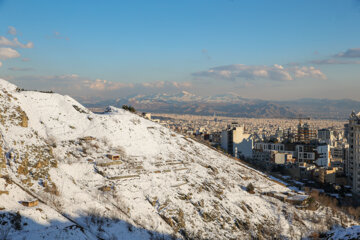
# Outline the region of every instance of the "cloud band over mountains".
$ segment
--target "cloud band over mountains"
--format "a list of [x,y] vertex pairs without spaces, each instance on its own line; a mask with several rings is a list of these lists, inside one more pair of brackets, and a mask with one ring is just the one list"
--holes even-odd
[[[183,90],[187,90],[192,87],[192,83],[188,82],[164,81],[142,82],[138,83],[120,82],[110,81],[98,78],[94,79],[84,77],[77,74],[67,74],[63,75],[36,76],[32,75],[26,76],[5,78],[8,80],[16,84],[20,87],[30,90],[52,90],[52,91],[64,94],[69,94],[72,96],[77,97],[82,99],[96,97],[100,99],[115,98],[122,95],[125,96],[133,94],[145,94],[163,92],[177,92]],[[37,89],[33,87],[38,85]]]
[[281,65],[276,64],[271,66],[253,65],[235,64],[231,64],[233,65],[228,65],[210,68],[209,70],[204,71],[196,72],[192,74],[195,78],[206,78],[218,80],[228,80],[232,81],[241,80],[254,80],[259,79],[275,81],[291,81],[295,79],[302,78],[306,78],[327,79],[326,75],[319,70],[312,66],[297,66],[285,67]]

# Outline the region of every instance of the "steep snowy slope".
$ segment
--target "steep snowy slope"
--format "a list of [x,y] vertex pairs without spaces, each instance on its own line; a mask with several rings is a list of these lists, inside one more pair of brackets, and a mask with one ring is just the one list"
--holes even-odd
[[[0,221],[7,219],[0,227],[0,231],[14,239],[21,239],[25,236],[34,239],[44,238],[91,239],[169,239],[173,237],[183,239],[239,239],[285,237],[297,239],[308,235],[314,231],[327,231],[334,223],[347,227],[356,223],[339,213],[329,213],[328,209],[320,208],[315,211],[297,208],[293,205],[277,199],[284,195],[305,198],[254,170],[205,146],[177,134],[157,124],[120,109],[109,107],[104,114],[93,114],[70,97],[53,94],[17,90],[16,86],[0,79],[0,141],[1,145],[0,166],[0,191],[9,192],[0,195]],[[21,202],[39,199],[39,205],[35,207],[24,207]],[[13,223],[15,217],[22,219],[21,232]],[[254,193],[249,193],[245,188],[251,183],[255,188]],[[120,159],[111,159],[109,155],[120,156]]]

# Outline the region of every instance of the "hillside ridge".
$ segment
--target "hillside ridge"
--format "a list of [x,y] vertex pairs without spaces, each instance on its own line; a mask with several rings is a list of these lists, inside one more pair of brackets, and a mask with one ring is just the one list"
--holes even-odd
[[[52,238],[85,239],[220,239],[284,238],[299,239],[314,232],[327,231],[334,225],[349,227],[358,223],[339,212],[332,212],[323,206],[313,210],[282,200],[277,196],[307,198],[302,192],[298,192],[281,185],[259,172],[206,146],[178,134],[160,125],[118,108],[110,107],[102,114],[94,114],[70,97],[57,94],[21,90],[4,80],[0,80],[0,207],[0,233],[12,239],[47,239]],[[254,185],[254,190],[249,191],[249,184]],[[38,204],[32,208],[24,205]]]

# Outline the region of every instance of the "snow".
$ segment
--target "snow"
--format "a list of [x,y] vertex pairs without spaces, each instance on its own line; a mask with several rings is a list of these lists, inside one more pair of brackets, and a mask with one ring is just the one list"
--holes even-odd
[[[6,155],[6,169],[0,169],[0,174],[8,176],[17,184],[6,184],[4,179],[0,178],[0,189],[9,191],[9,195],[0,195],[0,207],[6,208],[0,212],[8,214],[19,211],[24,221],[29,223],[20,234],[13,229],[8,233],[11,238],[21,238],[26,235],[30,239],[66,238],[71,239],[150,239],[154,237],[173,238],[200,237],[204,239],[250,239],[262,234],[267,239],[266,231],[273,231],[271,236],[276,233],[289,238],[299,238],[304,234],[324,228],[324,222],[313,223],[308,216],[322,216],[326,213],[320,211],[297,210],[293,205],[263,194],[268,191],[300,198],[305,197],[282,185],[280,180],[268,176],[199,143],[173,132],[158,124],[121,109],[109,107],[104,114],[94,114],[68,96],[30,91],[17,91],[16,86],[0,79],[0,101],[1,119],[5,122],[0,124],[0,141],[3,151]],[[41,200],[39,206],[42,211],[22,206],[19,202],[34,196]],[[21,127],[21,110],[25,112],[28,119],[28,127]],[[116,154],[122,157],[117,163],[108,158],[106,154]],[[255,194],[247,192],[246,187],[251,183],[255,188]],[[301,221],[301,225],[293,217],[294,213]]]
[[325,235],[327,235],[326,239],[331,240],[341,239],[342,240],[347,240],[360,239],[360,226],[351,226],[353,227],[345,228],[337,227],[330,231]]
[[301,185],[301,186],[305,184],[304,183],[294,180],[293,179],[294,184]]
[[307,195],[295,195],[288,198],[290,200],[299,201],[303,201],[309,198],[309,196]]

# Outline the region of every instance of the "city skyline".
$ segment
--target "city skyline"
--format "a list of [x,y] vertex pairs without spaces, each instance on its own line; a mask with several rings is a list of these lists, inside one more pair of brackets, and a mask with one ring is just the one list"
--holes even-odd
[[360,1],[303,1],[299,2],[279,1],[183,1],[179,2],[157,1],[137,1],[125,2],[109,1],[102,3],[95,1],[63,1],[59,2],[37,1],[11,1],[1,0],[0,8],[0,77],[27,89],[51,90],[78,98],[116,98],[136,94],[174,92],[185,90],[202,96],[220,94],[231,92],[247,98],[282,100],[305,98],[353,99],[360,100],[358,92],[360,85],[358,80],[360,59],[359,32],[355,30],[360,19]]

